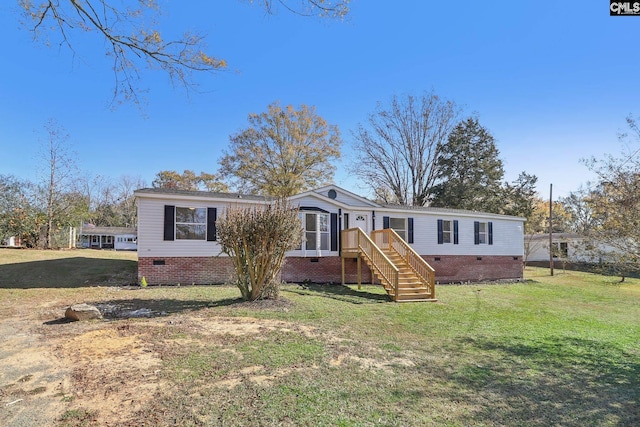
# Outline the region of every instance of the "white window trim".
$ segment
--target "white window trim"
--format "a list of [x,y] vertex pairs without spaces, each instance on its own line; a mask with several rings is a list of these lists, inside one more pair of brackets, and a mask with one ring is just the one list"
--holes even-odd
[[[196,207],[176,206],[174,214],[174,236],[175,240],[196,241],[206,240],[207,236],[207,208],[200,207]],[[178,214],[178,209],[200,210],[204,210],[204,222],[178,222],[177,218]],[[196,226],[204,226],[204,234],[202,238],[187,239],[178,237],[178,233],[177,230],[179,225]]]
[[[330,221],[330,217],[329,213],[317,212],[307,212],[303,211],[298,215],[301,219],[303,231],[303,240],[299,249],[306,255],[321,256],[323,252],[330,252],[331,238]],[[306,224],[307,215],[315,215],[315,224],[316,230],[307,231]],[[315,243],[316,249],[307,249],[307,244],[306,237],[308,232],[315,234]],[[321,219],[322,217],[326,218],[326,229],[324,232],[321,228]],[[324,234],[326,237],[326,249],[322,249],[322,238]]]

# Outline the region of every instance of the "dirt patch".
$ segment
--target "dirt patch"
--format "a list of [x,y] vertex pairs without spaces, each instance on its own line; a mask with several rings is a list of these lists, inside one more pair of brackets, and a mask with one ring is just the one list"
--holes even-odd
[[[290,333],[321,341],[334,348],[334,359],[329,362],[335,366],[348,362],[357,364],[363,369],[391,370],[394,365],[412,366],[409,360],[383,361],[348,355],[342,345],[347,341],[329,332],[312,327],[284,321],[249,317],[213,317],[207,309],[187,313],[167,314],[157,309],[131,305],[131,298],[122,304],[113,298],[110,303],[99,306],[106,319],[87,322],[68,322],[58,316],[65,310],[65,301],[43,301],[27,314],[12,310],[0,314],[0,425],[9,427],[74,425],[137,426],[140,422],[136,418],[153,399],[170,392],[162,361],[168,352],[218,343],[222,352],[236,352],[233,343],[248,336],[260,337],[273,332]],[[318,366],[294,366],[268,369],[259,364],[232,371],[221,378],[193,389],[194,395],[208,388],[232,389],[243,383],[250,382],[265,388],[298,370],[318,369]],[[285,300],[238,303],[239,308],[287,310],[291,303]]]
[[[141,313],[149,313],[144,307],[129,307],[125,310],[119,307],[117,301],[100,307],[107,320],[86,322],[68,322],[58,316],[65,308],[47,301],[19,319],[14,311],[0,318],[0,398],[0,425],[10,427],[59,425],[61,420],[74,415],[88,419],[91,425],[136,425],[135,414],[159,392],[168,387],[161,377],[161,344],[153,334],[158,331],[188,331],[187,338],[171,338],[171,345],[179,347],[198,343],[189,336],[245,336],[274,331],[295,332],[311,337],[317,335],[313,329],[282,321],[252,318],[208,317],[191,314],[168,315],[154,311],[151,316],[135,316]],[[246,380],[265,385],[290,372],[286,369],[264,372],[263,366],[253,366],[239,371],[211,386],[231,388]],[[255,309],[284,309],[291,304],[287,301],[277,302],[269,301],[238,304]]]

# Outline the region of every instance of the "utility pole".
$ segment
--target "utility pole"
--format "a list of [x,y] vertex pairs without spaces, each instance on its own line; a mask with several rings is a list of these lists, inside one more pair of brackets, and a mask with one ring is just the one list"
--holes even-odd
[[554,277],[554,270],[553,249],[553,226],[552,228],[553,222],[553,205],[552,188],[553,184],[550,184],[549,208],[549,248],[550,270],[550,275]]

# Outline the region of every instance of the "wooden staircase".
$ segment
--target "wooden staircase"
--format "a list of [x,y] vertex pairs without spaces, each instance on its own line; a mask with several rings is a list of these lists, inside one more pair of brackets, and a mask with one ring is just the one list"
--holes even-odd
[[[436,301],[435,294],[435,273],[433,268],[418,254],[392,229],[387,229],[374,231],[370,237],[359,228],[342,231],[343,284],[344,282],[344,259],[357,257],[360,264],[360,259],[364,260],[377,280],[385,289],[392,300],[398,302],[421,301]],[[358,284],[360,284],[360,267],[358,267]]]
[[381,278],[376,275],[376,277],[383,285],[393,300],[398,302],[421,301],[436,301],[430,286],[424,282],[405,260],[402,256],[392,249],[383,250],[383,252],[398,269],[398,290],[394,296],[395,291],[392,286],[385,286]]

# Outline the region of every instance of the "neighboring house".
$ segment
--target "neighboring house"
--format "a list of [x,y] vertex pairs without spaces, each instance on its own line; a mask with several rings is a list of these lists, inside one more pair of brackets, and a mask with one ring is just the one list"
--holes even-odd
[[123,227],[99,227],[85,224],[82,228],[79,234],[80,246],[85,248],[102,249],[129,250],[137,250],[137,231],[135,228]]
[[[553,233],[551,242],[553,250],[553,257],[555,261],[560,261],[574,263],[598,263],[606,259],[609,255],[614,256],[616,249],[611,246],[601,242],[596,248],[593,248],[594,242],[590,241],[580,234],[572,233]],[[528,234],[524,236],[524,245],[525,259],[526,263],[533,263],[539,266],[541,262],[549,266],[549,234]]]
[[[553,233],[552,243],[553,247],[553,255],[554,259],[575,260],[578,258],[578,250],[583,240],[581,235],[573,233]],[[524,236],[524,244],[525,260],[527,263],[532,262],[547,262],[550,260],[549,241],[549,234],[528,234]]]
[[11,236],[5,240],[1,242],[3,246],[13,248],[18,248],[22,247],[22,242],[19,236]]
[[[291,202],[298,207],[305,238],[299,249],[290,251],[282,271],[282,279],[289,282],[339,283],[343,280],[354,284],[358,278],[359,259],[352,250],[353,237],[358,228],[375,237],[376,242],[385,242],[391,234],[381,234],[381,229],[392,229],[435,270],[435,282],[455,282],[522,278],[523,246],[523,218],[487,213],[424,207],[387,206],[376,203],[333,185],[329,185],[291,197]],[[216,221],[229,206],[263,205],[270,202],[269,198],[235,194],[153,189],[140,189],[135,192],[138,206],[138,279],[145,277],[148,284],[202,284],[227,282],[232,278],[233,271],[230,259],[221,253],[216,234]],[[363,281],[371,282],[371,273],[367,265],[362,267]]]

